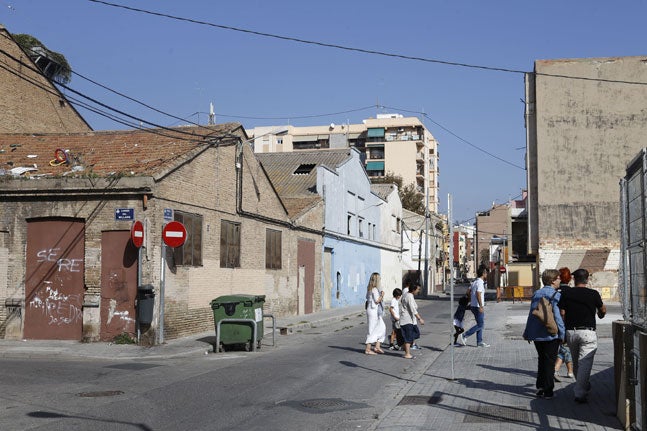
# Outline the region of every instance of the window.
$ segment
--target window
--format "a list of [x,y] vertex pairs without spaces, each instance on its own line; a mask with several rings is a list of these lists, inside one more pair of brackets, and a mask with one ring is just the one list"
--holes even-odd
[[300,164],[295,170],[292,175],[306,175],[308,174],[315,168],[316,164]]
[[350,213],[347,217],[347,234],[350,235],[351,235],[352,223],[352,216]]
[[281,269],[282,265],[282,232],[280,231],[270,229],[266,229],[266,269]]
[[364,219],[360,218],[358,220],[358,233],[360,238],[363,238],[364,236],[364,227],[363,225]]
[[203,216],[196,214],[191,214],[176,210],[174,213],[174,220],[180,222],[185,226],[187,233],[187,238],[184,244],[180,247],[173,249],[175,265],[180,266],[202,266],[202,228]]
[[224,220],[221,221],[220,244],[220,268],[233,268],[240,267],[240,230],[241,226],[240,223],[236,223]]

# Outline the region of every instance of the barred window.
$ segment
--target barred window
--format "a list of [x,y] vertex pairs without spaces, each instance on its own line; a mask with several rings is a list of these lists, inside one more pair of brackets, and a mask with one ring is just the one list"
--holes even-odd
[[282,265],[282,232],[280,231],[270,229],[266,229],[266,269],[281,269]]
[[187,233],[187,237],[185,242],[181,247],[174,248],[173,252],[176,266],[202,266],[202,226],[203,218],[201,215],[182,212],[176,210],[174,213],[174,220],[180,222],[185,226]]
[[238,223],[223,220],[221,221],[220,244],[220,268],[233,268],[240,267],[240,231],[241,225]]

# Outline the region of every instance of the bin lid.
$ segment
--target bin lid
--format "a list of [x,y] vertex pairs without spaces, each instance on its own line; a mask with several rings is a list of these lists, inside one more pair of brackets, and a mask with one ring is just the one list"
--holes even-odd
[[251,303],[264,302],[265,300],[265,295],[242,295],[229,295],[221,296],[211,301],[211,304],[240,303],[243,302],[253,302]]

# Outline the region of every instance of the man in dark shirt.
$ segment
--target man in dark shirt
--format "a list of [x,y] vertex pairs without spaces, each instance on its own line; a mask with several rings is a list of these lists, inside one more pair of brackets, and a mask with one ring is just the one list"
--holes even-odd
[[596,319],[596,310],[598,318],[603,318],[606,313],[606,307],[603,303],[599,293],[595,290],[588,288],[589,272],[585,269],[578,269],[572,273],[576,287],[563,291],[559,303],[559,307],[564,318],[566,330],[566,339],[572,354],[576,381],[574,389],[575,401],[579,403],[586,403],[588,394],[590,390],[590,384],[589,380],[594,358],[597,348]]

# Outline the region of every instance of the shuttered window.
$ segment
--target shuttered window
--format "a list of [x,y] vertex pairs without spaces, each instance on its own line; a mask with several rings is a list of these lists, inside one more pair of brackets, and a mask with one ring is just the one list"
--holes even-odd
[[235,268],[240,267],[240,239],[241,233],[240,231],[241,225],[238,223],[223,220],[221,221],[220,244],[220,268]]
[[266,229],[266,269],[282,269],[282,233],[283,232],[271,229]]

